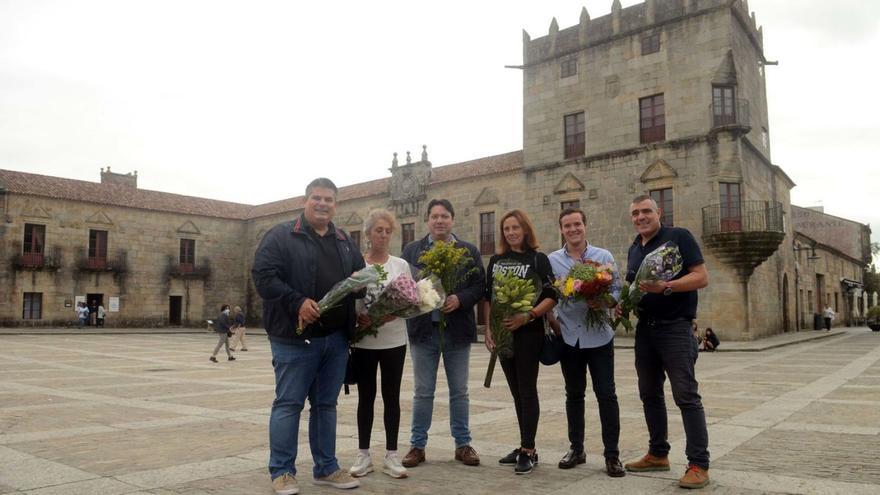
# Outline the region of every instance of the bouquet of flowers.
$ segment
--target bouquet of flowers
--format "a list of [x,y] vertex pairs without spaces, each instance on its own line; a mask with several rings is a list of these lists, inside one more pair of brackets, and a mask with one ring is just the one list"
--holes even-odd
[[614,276],[614,267],[608,263],[603,265],[591,260],[583,260],[573,266],[565,278],[557,281],[557,288],[563,300],[562,304],[570,304],[576,301],[584,301],[589,305],[586,317],[587,327],[600,326],[604,323],[610,323],[608,308],[615,306],[616,301],[612,293]]
[[385,285],[379,285],[375,291],[368,290],[368,294],[364,303],[370,320],[369,326],[358,328],[354,338],[355,343],[368,335],[377,336],[379,327],[386,323],[387,317],[409,318],[430,312],[442,306],[445,296],[440,280],[435,276],[428,276],[416,282],[409,274],[404,273],[397,276]]
[[[476,269],[467,249],[463,247],[456,247],[454,241],[446,242],[438,240],[434,242],[430,249],[423,252],[419,257],[418,261],[422,266],[422,279],[434,275],[440,280],[444,293],[448,295],[454,293],[458,284],[464,280]],[[443,350],[443,337],[446,324],[445,314],[441,312],[439,324],[440,349]]]
[[[323,315],[326,311],[338,305],[350,294],[365,288],[371,284],[377,284],[383,281],[387,278],[387,274],[382,266],[378,264],[374,264],[356,272],[347,278],[337,283],[318,301],[319,313]],[[301,320],[296,331],[298,335],[301,335],[304,329]]]
[[493,279],[489,328],[495,347],[491,354],[486,376],[484,382],[484,387],[490,387],[496,363],[498,356],[507,357],[513,355],[511,331],[504,327],[504,320],[515,315],[528,312],[533,308],[540,293],[540,285],[539,281],[521,278],[512,272],[500,270],[493,274]]
[[613,328],[622,323],[628,332],[634,327],[629,319],[631,313],[638,315],[638,305],[645,293],[639,287],[640,282],[668,282],[680,273],[683,267],[683,260],[678,246],[671,242],[667,242],[645,256],[632,283],[624,287],[621,293],[621,316],[614,321]]

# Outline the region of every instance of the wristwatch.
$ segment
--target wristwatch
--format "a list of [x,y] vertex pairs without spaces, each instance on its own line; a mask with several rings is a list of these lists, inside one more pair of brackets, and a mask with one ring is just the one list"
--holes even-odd
[[666,286],[662,293],[665,296],[670,296],[673,292],[673,290],[669,283],[668,282],[665,284]]
[[529,323],[535,320],[536,318],[536,317],[535,313],[531,310],[527,311],[528,319],[527,323]]

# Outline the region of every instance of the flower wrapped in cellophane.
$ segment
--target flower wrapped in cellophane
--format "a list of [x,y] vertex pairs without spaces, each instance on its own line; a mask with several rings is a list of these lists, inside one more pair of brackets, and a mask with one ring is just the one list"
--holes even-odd
[[492,280],[491,305],[489,327],[495,346],[491,354],[486,376],[484,382],[484,387],[490,387],[498,355],[509,359],[513,354],[512,332],[504,326],[504,320],[519,314],[528,312],[535,306],[541,290],[540,280],[529,278],[521,278],[512,271],[497,270],[493,275]]
[[[446,242],[438,240],[433,243],[431,247],[420,255],[418,261],[422,266],[421,279],[432,275],[438,278],[446,295],[453,294],[460,283],[468,278],[476,268],[467,248],[463,247],[456,247],[455,241]],[[440,349],[443,350],[444,340],[444,333],[446,326],[446,315],[441,312],[438,328]]]
[[[323,315],[328,310],[338,305],[348,296],[352,293],[363,289],[371,284],[378,284],[384,281],[387,277],[387,273],[382,266],[383,265],[375,264],[366,267],[354,273],[350,276],[334,285],[317,303],[319,307],[319,314]],[[301,320],[296,331],[301,335],[304,329]]]
[[644,295],[643,291],[638,287],[641,282],[667,282],[673,279],[680,273],[683,267],[683,258],[677,245],[672,242],[666,242],[646,256],[640,265],[633,282],[629,285],[624,287],[621,293],[621,316],[613,322],[614,329],[619,324],[623,324],[627,331],[631,330],[633,326],[630,320],[630,314],[638,315],[638,305]]
[[429,276],[416,281],[408,273],[402,273],[384,285],[378,285],[375,290],[369,290],[364,302],[370,322],[367,326],[358,327],[354,339],[354,343],[368,336],[377,336],[379,328],[393,317],[404,318],[410,318],[421,315],[440,308],[445,298],[445,294],[439,279],[435,276]]
[[557,281],[556,286],[561,298],[561,304],[571,304],[576,301],[582,301],[587,304],[586,321],[587,328],[598,328],[611,321],[609,309],[615,306],[617,302],[613,294],[613,287],[615,271],[613,264],[601,264],[592,260],[583,260],[573,265],[566,277]]

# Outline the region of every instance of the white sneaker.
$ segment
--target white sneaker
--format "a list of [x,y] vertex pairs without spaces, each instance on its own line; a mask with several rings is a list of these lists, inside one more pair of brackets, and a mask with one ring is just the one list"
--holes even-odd
[[326,485],[341,489],[348,489],[357,488],[359,485],[359,480],[353,477],[348,473],[341,469],[340,469],[325,477],[317,478],[313,481],[315,485]]
[[393,478],[408,478],[408,471],[401,463],[397,455],[393,454],[394,455],[386,455],[383,462],[384,465],[383,472]]
[[370,454],[359,452],[353,465],[349,470],[349,474],[355,477],[361,477],[366,475],[374,470]]

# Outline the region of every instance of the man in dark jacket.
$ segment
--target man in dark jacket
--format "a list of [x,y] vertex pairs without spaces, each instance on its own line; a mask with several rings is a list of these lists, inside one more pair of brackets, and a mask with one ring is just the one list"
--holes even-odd
[[337,398],[343,383],[348,357],[348,341],[353,334],[356,320],[353,295],[321,315],[317,302],[338,282],[365,267],[364,259],[350,237],[331,222],[335,213],[337,188],[329,179],[319,178],[308,184],[303,214],[292,222],[284,222],[267,232],[256,251],[252,273],[256,290],[263,299],[263,321],[271,345],[276,382],[276,397],[273,403],[269,427],[270,454],[269,471],[277,494],[297,493],[296,470],[297,443],[300,415],[307,397],[310,403],[309,442],[314,463],[313,474],[316,484],[344,488],[358,487],[358,481],[340,468],[335,454]]
[[230,329],[229,305],[225,304],[221,306],[221,311],[215,323],[214,327],[215,333],[217,333],[219,338],[217,343],[209,360],[216,363],[217,361],[216,357],[221,347],[225,346],[228,360],[233,362],[236,358],[232,355],[228,341],[229,337]]
[[[453,242],[458,246],[467,248],[471,262],[468,269],[462,273],[457,287],[446,299],[441,309],[425,315],[407,320],[407,324],[414,375],[414,396],[411,438],[411,449],[402,462],[405,467],[414,467],[425,461],[425,449],[432,417],[437,374],[442,353],[449,391],[450,425],[456,448],[454,458],[468,465],[479,465],[479,457],[470,444],[468,383],[470,346],[476,339],[476,325],[474,315],[474,307],[482,298],[485,277],[480,253],[475,246],[457,239],[452,233],[454,222],[454,209],[447,199],[435,199],[428,202],[427,223],[429,235],[406,246],[402,256],[415,271],[423,267],[417,262],[421,254],[432,246],[435,241]],[[446,325],[441,344],[439,326],[441,310],[445,315]]]

